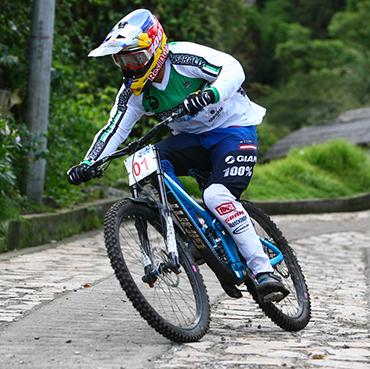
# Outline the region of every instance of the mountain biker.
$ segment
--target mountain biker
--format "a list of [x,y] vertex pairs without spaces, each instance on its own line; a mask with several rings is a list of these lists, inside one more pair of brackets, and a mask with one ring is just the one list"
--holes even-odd
[[[124,82],[118,93],[107,124],[96,135],[83,161],[67,172],[70,184],[77,185],[90,179],[90,174],[84,170],[97,160],[115,151],[119,145],[125,141],[135,123],[144,115],[154,115],[162,119],[182,107],[187,114],[169,125],[173,135],[156,145],[159,149],[162,166],[165,172],[179,184],[178,176],[187,175],[191,168],[212,172],[203,194],[204,204],[226,226],[258,282],[257,291],[262,299],[274,292],[281,292],[280,299],[285,297],[288,292],[276,276],[248,215],[238,199],[249,184],[257,158],[257,138],[255,126],[261,123],[266,110],[252,102],[241,87],[244,80],[244,72],[239,62],[229,55],[205,46],[188,42],[169,43],[161,25],[155,16],[148,10],[138,9],[121,19],[111,31],[101,45],[89,53],[89,57],[111,55],[115,64],[121,68]],[[243,295],[236,286],[220,281],[226,293],[232,297],[239,298]]]

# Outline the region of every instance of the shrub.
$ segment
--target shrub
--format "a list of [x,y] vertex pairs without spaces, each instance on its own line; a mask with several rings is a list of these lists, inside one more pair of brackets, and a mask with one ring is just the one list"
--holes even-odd
[[[21,169],[20,163],[24,163],[25,157],[29,150],[28,142],[27,138],[28,132],[24,125],[16,125],[12,119],[6,120],[0,118],[0,221],[2,221],[16,217],[20,210],[21,205],[24,201],[24,199],[21,195],[19,189],[19,183],[22,182],[22,177],[23,173]],[[0,227],[0,234],[4,233],[2,227]]]

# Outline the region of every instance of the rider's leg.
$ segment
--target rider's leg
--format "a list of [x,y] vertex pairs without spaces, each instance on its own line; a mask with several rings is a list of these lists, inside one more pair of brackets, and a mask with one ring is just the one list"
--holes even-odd
[[209,210],[221,221],[235,241],[240,252],[246,260],[249,267],[254,275],[266,272],[273,272],[268,256],[264,253],[262,245],[256,233],[248,215],[241,203],[237,201],[243,191],[248,187],[257,159],[257,135],[254,127],[231,127],[227,129],[214,131],[209,134],[210,138],[217,135],[221,136],[218,143],[214,149],[212,157],[213,170],[208,185],[203,194],[204,201]]
[[[279,301],[285,297],[289,292],[284,286],[279,278],[273,274],[274,270],[271,265],[268,257],[265,253],[261,243],[247,212],[226,187],[220,184],[211,184],[204,192],[204,201],[209,210],[217,217],[229,232],[236,244],[240,252],[246,260],[248,266],[258,281],[257,292],[262,300],[267,302],[272,301]],[[241,294],[235,286],[225,285],[221,282],[224,289],[231,297],[241,297]]]
[[[258,281],[257,292],[264,301],[267,295],[270,301],[278,301],[286,296],[289,292],[273,273],[273,269],[250,220],[249,216],[238,200],[242,192],[248,187],[257,159],[257,135],[254,127],[231,127],[225,130],[227,134],[213,149],[212,158],[213,170],[206,189],[203,194],[205,203],[209,209],[225,226],[229,231],[244,258]],[[217,130],[215,134],[223,134],[224,130]]]
[[229,232],[237,245],[240,252],[246,260],[248,266],[254,275],[262,273],[274,272],[268,257],[264,251],[261,243],[247,212],[225,186],[221,184],[213,184],[204,191],[203,198],[207,207],[221,222]]

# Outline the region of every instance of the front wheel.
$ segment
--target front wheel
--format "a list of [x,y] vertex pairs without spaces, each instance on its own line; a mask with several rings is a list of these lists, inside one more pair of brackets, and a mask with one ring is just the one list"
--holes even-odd
[[[293,250],[276,225],[267,214],[265,214],[257,205],[245,200],[240,201],[248,213],[253,223],[258,236],[266,240],[274,245],[282,252],[284,259],[280,262],[273,266],[275,275],[280,276],[284,285],[290,292],[288,296],[278,303],[271,302],[267,303],[258,298],[255,289],[255,285],[250,283],[248,288],[254,299],[270,319],[279,326],[288,331],[297,331],[303,329],[309,322],[311,315],[311,310],[309,294],[305,279]],[[270,259],[276,256],[274,252],[264,246],[266,252]]]
[[[104,226],[104,234],[107,251],[116,276],[127,296],[141,315],[154,329],[167,338],[177,343],[197,341],[205,335],[209,328],[210,310],[208,297],[203,281],[196,264],[186,250],[180,238],[176,236],[180,262],[180,273],[176,270],[172,270],[166,266],[170,260],[163,234],[161,221],[158,210],[150,207],[146,204],[125,199],[112,206],[106,216]],[[152,273],[147,272],[150,264]]]

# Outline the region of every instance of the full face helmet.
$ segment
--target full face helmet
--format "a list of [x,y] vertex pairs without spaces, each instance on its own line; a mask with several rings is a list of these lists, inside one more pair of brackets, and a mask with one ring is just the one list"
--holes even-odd
[[100,46],[89,53],[88,57],[95,57],[107,55],[111,55],[116,65],[122,69],[126,86],[132,90],[135,95],[139,95],[150,86],[163,66],[169,52],[167,42],[167,38],[161,25],[157,19],[150,11],[143,9],[138,9],[121,19],[110,32],[104,41]]

